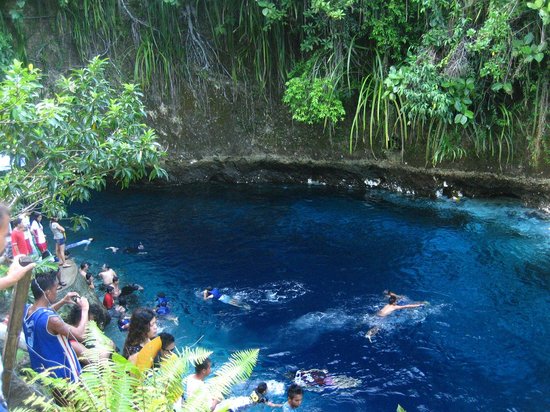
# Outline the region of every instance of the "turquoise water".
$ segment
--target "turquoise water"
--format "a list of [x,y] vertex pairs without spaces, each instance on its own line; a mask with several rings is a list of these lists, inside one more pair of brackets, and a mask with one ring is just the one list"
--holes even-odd
[[[339,191],[322,187],[253,186],[208,184],[168,190],[108,192],[96,196],[92,202],[74,209],[93,218],[89,229],[69,236],[69,241],[91,236],[96,239],[88,251],[74,249],[73,256],[91,261],[96,274],[101,264],[107,261],[119,274],[123,284],[134,281],[146,286],[133,304],[152,305],[157,292],[164,291],[170,298],[174,314],[179,315],[179,325],[162,319],[161,327],[175,335],[178,346],[195,344],[214,350],[214,370],[236,349],[261,348],[260,359],[250,382],[235,388],[236,395],[247,394],[258,380],[269,381],[273,400],[284,401],[283,390],[290,382],[285,375],[291,369],[320,368],[361,381],[357,387],[306,392],[302,411],[393,411],[398,403],[409,411],[446,411],[483,410],[516,411],[548,410],[550,389],[550,268],[550,221],[541,220],[514,201],[460,201],[416,199],[382,192]],[[426,308],[398,312],[383,321],[372,315],[384,304],[383,290],[388,288],[416,300],[430,301]],[[253,308],[249,311],[199,298],[200,291],[210,284],[239,297]],[[147,248],[146,256],[111,252],[106,246],[136,246],[140,240]],[[125,337],[113,326],[108,331],[121,347]],[[381,327],[370,343],[364,334],[373,326]]]

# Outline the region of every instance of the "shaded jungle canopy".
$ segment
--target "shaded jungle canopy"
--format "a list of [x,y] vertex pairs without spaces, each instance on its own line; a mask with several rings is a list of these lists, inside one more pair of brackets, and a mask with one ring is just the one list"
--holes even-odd
[[493,159],[500,164],[523,163],[539,168],[550,162],[550,144],[547,127],[548,109],[548,57],[547,36],[550,13],[550,0],[523,1],[495,0],[368,0],[216,0],[50,0],[38,6],[29,0],[17,0],[2,9],[3,30],[0,39],[0,64],[7,64],[14,55],[24,60],[24,32],[21,28],[32,3],[36,10],[55,16],[55,29],[71,35],[82,60],[87,60],[98,54],[108,56],[146,90],[154,90],[174,99],[183,86],[191,90],[197,101],[205,100],[209,83],[220,84],[227,96],[244,91],[284,101],[294,120],[308,124],[322,124],[328,137],[343,130],[348,134],[350,153],[360,145],[369,147],[375,157],[385,150],[401,151],[402,156],[412,147],[425,151],[426,163],[434,165],[463,158]]

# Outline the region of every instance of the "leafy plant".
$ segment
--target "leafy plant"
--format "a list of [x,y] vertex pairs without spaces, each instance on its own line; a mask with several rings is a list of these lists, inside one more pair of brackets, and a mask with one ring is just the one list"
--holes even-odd
[[53,94],[44,94],[39,70],[16,61],[6,73],[4,79],[0,84],[0,154],[11,157],[11,169],[0,177],[0,197],[17,210],[31,210],[38,207],[47,215],[65,215],[67,205],[75,201],[84,201],[90,198],[92,191],[104,188],[108,177],[126,188],[132,181],[143,178],[166,177],[166,172],[159,166],[164,152],[156,140],[155,133],[144,124],[145,112],[141,99],[141,93],[135,85],[126,84],[117,90],[105,79],[106,61],[95,57],[86,67],[73,71],[69,76],[60,78]]
[[473,102],[471,98],[475,88],[474,78],[460,79],[450,79],[440,85],[449,93],[453,107],[456,111],[456,115],[454,117],[454,123],[464,126],[474,118],[474,114],[470,107]]
[[310,124],[330,121],[333,125],[345,117],[345,112],[342,102],[339,98],[333,83],[330,78],[310,78],[303,74],[302,76],[293,78],[287,82],[287,87],[282,101],[289,106],[293,114],[293,119]]
[[[159,368],[141,372],[135,365],[116,353],[107,359],[100,355],[111,347],[106,344],[104,336],[91,321],[87,331],[87,341],[91,348],[86,351],[85,356],[92,361],[82,369],[79,383],[74,383],[49,377],[47,373],[37,374],[31,371],[33,378],[30,383],[40,383],[50,390],[56,392],[64,400],[65,406],[56,405],[52,399],[34,395],[24,403],[33,408],[39,408],[45,412],[52,411],[145,411],[172,412],[175,404],[183,395],[182,378],[187,372],[192,362],[205,360],[213,352],[198,348],[193,349],[187,348],[161,361]],[[259,350],[247,350],[234,353],[228,362],[223,365],[208,382],[204,391],[198,391],[185,402],[181,410],[185,412],[210,411],[211,399],[227,395],[232,385],[248,379],[257,360]]]

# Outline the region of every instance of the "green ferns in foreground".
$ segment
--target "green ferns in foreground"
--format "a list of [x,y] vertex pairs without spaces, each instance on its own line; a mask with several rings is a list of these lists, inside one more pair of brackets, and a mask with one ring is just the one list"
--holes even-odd
[[[107,411],[116,412],[139,411],[173,412],[175,403],[183,396],[182,378],[191,372],[193,361],[201,362],[213,352],[198,348],[193,349],[185,348],[179,353],[161,361],[160,367],[142,372],[135,365],[116,353],[108,360],[102,354],[112,351],[112,347],[92,321],[88,327],[87,340],[93,347],[84,354],[92,362],[83,368],[80,383],[72,383],[59,379],[52,379],[44,373],[38,375],[31,371],[34,377],[30,382],[43,384],[47,390],[55,390],[67,403],[63,406],[56,405],[51,398],[34,395],[25,402],[30,407],[46,411],[73,411],[77,412],[94,411]],[[232,386],[249,378],[256,363],[259,351],[255,349],[237,352],[215,372],[215,376],[207,381],[205,391],[199,391],[182,404],[181,412],[210,412],[211,399],[228,395]],[[25,408],[13,411],[25,412]]]

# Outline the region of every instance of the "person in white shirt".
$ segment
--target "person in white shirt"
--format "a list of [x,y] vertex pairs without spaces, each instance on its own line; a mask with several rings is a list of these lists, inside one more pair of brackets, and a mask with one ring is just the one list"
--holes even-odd
[[[194,396],[200,395],[200,392],[206,391],[206,385],[204,381],[207,376],[211,374],[211,361],[208,357],[201,362],[195,362],[195,373],[188,376],[185,381],[186,382],[185,395],[186,399],[189,399]],[[218,400],[212,399],[210,407],[210,410],[214,410],[216,406],[219,402]],[[205,392],[202,396],[209,396]]]
[[40,213],[36,212],[33,216],[32,222],[30,228],[32,234],[34,238],[35,243],[41,253],[43,258],[49,254],[48,249],[46,238],[43,229],[43,225],[41,224],[42,216]]

